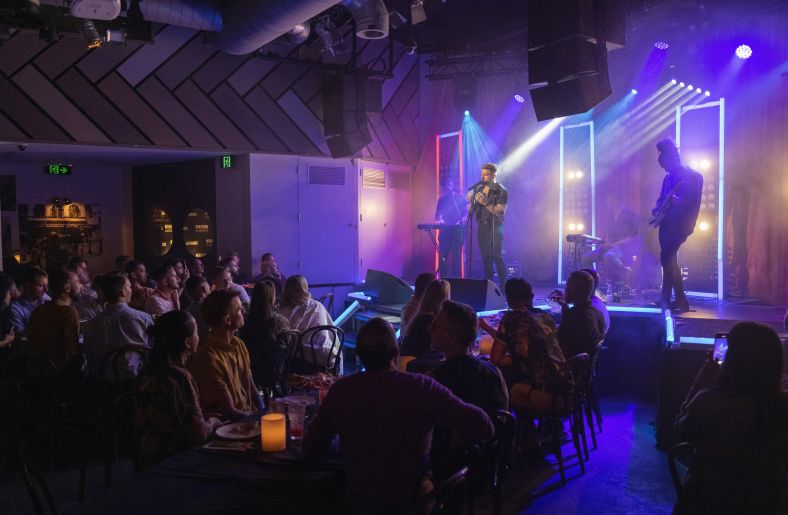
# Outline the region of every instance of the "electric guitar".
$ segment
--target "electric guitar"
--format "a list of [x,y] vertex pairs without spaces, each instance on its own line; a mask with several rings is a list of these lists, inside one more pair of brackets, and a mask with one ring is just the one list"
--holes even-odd
[[655,228],[659,227],[662,221],[672,206],[675,195],[685,181],[682,180],[668,193],[662,203],[659,207],[657,213],[649,219],[648,223],[651,227]]

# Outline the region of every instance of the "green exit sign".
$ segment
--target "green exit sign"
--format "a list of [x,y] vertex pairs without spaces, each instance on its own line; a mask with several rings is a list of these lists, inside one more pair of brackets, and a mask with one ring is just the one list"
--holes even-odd
[[226,156],[222,156],[222,168],[232,168],[233,164],[232,163],[232,156],[228,155]]
[[47,163],[45,166],[45,170],[48,175],[71,175],[72,166],[64,164],[56,163]]

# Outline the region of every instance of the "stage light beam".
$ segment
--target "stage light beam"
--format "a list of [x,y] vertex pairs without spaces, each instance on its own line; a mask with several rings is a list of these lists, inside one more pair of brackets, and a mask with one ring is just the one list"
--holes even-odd
[[709,229],[709,225],[707,222],[703,221],[702,223],[701,221],[698,227],[701,231],[706,231]]
[[631,94],[636,95],[638,94],[638,90],[634,88],[631,89]]

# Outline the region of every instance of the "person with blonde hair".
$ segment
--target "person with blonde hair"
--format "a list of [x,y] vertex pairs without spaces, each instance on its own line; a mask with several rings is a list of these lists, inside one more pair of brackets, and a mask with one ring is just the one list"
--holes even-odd
[[[324,306],[319,302],[311,297],[306,279],[303,275],[291,275],[285,282],[279,302],[279,313],[289,321],[290,329],[303,333],[310,328],[323,325],[333,325],[332,318]],[[316,335],[314,340],[318,364],[328,364],[333,340],[329,332],[323,331]],[[311,357],[310,341],[304,341],[304,351],[306,355]],[[335,356],[339,349],[335,348],[333,352]]]
[[430,333],[428,328],[430,323],[440,310],[444,302],[450,299],[450,282],[443,280],[433,280],[427,285],[416,313],[407,328],[407,335],[402,345],[401,352],[402,356],[411,356],[420,357],[432,352]]

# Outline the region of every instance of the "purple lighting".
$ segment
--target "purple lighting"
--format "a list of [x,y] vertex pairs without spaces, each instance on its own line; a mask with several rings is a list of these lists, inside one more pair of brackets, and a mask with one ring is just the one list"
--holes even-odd
[[515,94],[513,99],[519,103],[524,103],[525,101],[524,97],[523,96],[519,94]]
[[638,92],[638,90],[633,88],[631,90],[631,94],[636,95]]
[[738,58],[743,59],[747,59],[752,56],[752,51],[751,47],[745,44],[742,44],[736,48],[735,54]]
[[654,43],[654,47],[659,50],[667,50],[669,46],[667,42],[662,41],[658,41]]

